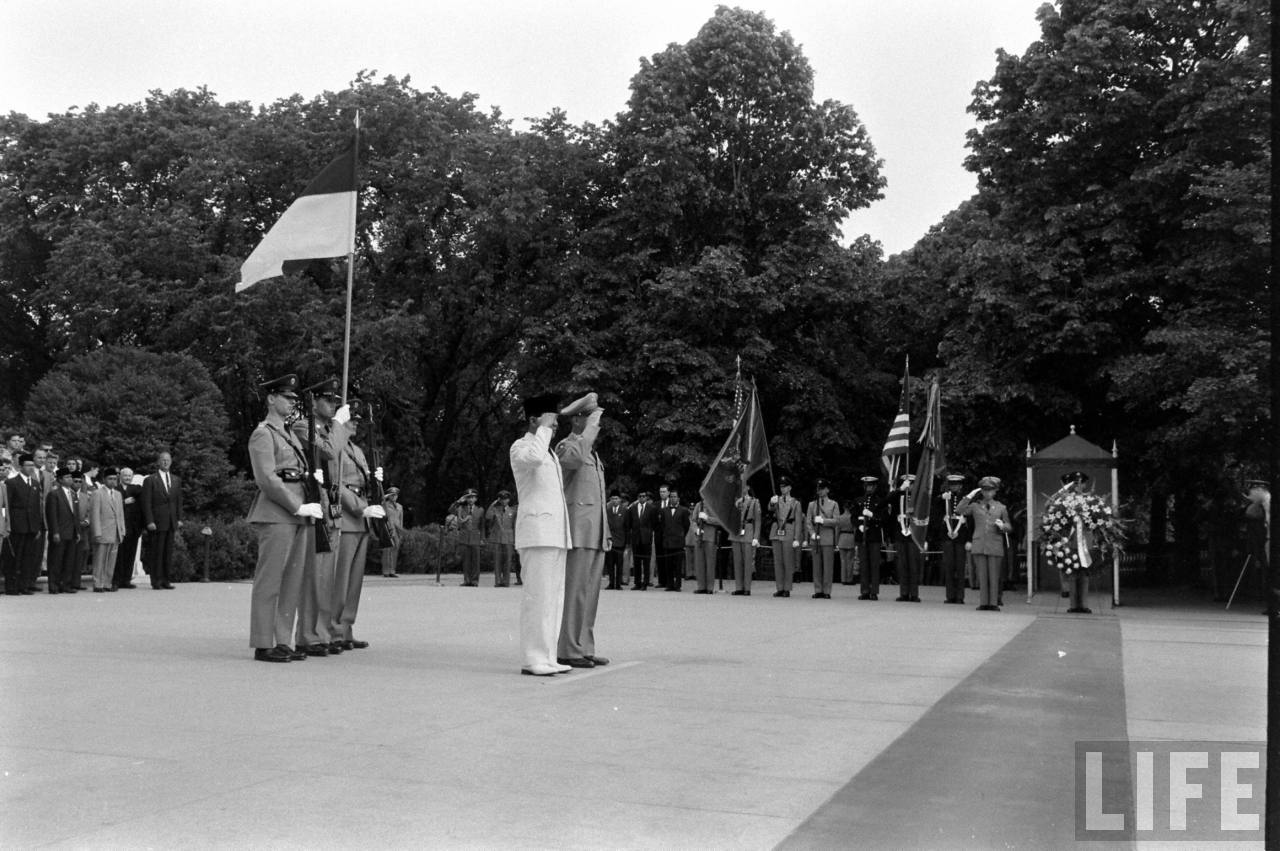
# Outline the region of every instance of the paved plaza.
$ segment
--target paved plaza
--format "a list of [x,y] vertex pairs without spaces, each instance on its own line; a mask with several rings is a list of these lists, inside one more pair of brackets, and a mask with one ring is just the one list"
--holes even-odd
[[284,665],[253,663],[248,645],[249,583],[181,584],[174,590],[0,599],[0,848],[311,849],[416,848],[570,849],[1061,848],[1074,845],[1074,742],[1081,739],[1265,740],[1266,623],[1252,603],[1232,608],[1133,591],[1119,610],[1095,594],[1093,616],[1070,616],[1057,596],[1008,593],[1001,613],[942,603],[942,588],[921,588],[922,604],[895,603],[892,585],[878,602],[858,602],[855,587],[836,586],[833,600],[811,600],[804,584],[788,599],[774,599],[771,583],[757,582],[750,597],[624,591],[602,591],[596,645],[613,664],[547,679],[518,676],[518,588],[459,588],[458,577],[368,577],[356,632],[371,648]]

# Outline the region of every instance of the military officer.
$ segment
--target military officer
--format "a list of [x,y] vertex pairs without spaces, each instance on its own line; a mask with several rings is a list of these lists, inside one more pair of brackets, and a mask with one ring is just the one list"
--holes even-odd
[[797,556],[804,530],[803,509],[798,500],[791,496],[792,483],[788,476],[779,477],[780,494],[770,498],[771,518],[773,525],[771,533],[775,579],[775,597],[790,597]]
[[[368,497],[372,480],[382,481],[382,468],[371,470],[362,449],[353,441],[358,414],[349,422],[334,426],[335,443],[344,443],[336,462],[341,507],[340,530],[331,607],[330,635],[346,650],[368,648],[368,642],[354,639],[352,627],[357,617],[363,580],[369,535],[365,520],[373,518],[385,518],[385,510],[379,505],[369,504]],[[359,398],[359,394],[351,389],[347,402]]]
[[829,599],[833,580],[835,548],[837,533],[837,519],[840,512],[839,503],[829,498],[829,482],[825,479],[819,479],[816,484],[817,497],[809,503],[806,512],[806,529],[812,546],[814,599]]
[[761,529],[761,510],[759,500],[754,497],[751,487],[747,486],[743,495],[735,501],[737,520],[730,532],[735,582],[735,589],[731,594],[741,596],[749,596]]
[[860,589],[859,600],[877,600],[880,581],[881,551],[884,539],[887,514],[885,501],[878,493],[879,478],[875,476],[867,475],[861,477],[863,492],[858,498],[852,501],[849,512],[853,526],[854,542],[853,548],[860,565]]
[[510,576],[513,552],[515,519],[516,511],[510,504],[510,492],[502,489],[485,513],[485,538],[494,555],[494,587],[508,587],[510,583]]
[[714,594],[720,527],[713,519],[704,502],[700,500],[693,507],[690,533],[693,543],[693,558],[694,576],[697,586],[695,594]]
[[468,488],[452,506],[449,527],[456,530],[458,543],[461,547],[462,561],[463,587],[479,587],[480,557],[483,540],[482,529],[484,513],[477,505],[477,491],[473,488]]
[[895,538],[897,553],[897,569],[900,593],[896,601],[920,602],[918,591],[923,565],[923,554],[919,546],[915,543],[911,534],[911,524],[913,520],[912,505],[916,476],[912,474],[904,474],[894,495],[894,504],[896,517]]
[[967,545],[970,541],[969,522],[959,511],[964,476],[960,474],[951,474],[946,477],[943,493],[934,500],[930,521],[936,525],[930,537],[938,542],[941,550],[941,562],[945,591],[945,604],[963,604],[968,556]]
[[329,494],[336,481],[335,460],[344,448],[348,433],[346,429],[336,429],[350,421],[350,407],[342,404],[340,384],[337,379],[327,379],[303,390],[311,395],[315,424],[315,448],[308,444],[310,425],[305,417],[296,418],[292,426],[294,435],[310,457],[316,470],[323,515],[324,532],[332,541],[328,552],[318,553],[314,547],[307,547],[298,609],[296,648],[310,656],[336,655],[343,652],[343,646],[330,631],[332,619],[331,607],[333,595],[338,536],[336,521],[339,507]]
[[308,523],[324,518],[320,503],[304,501],[304,479],[308,465],[303,449],[285,423],[299,400],[297,375],[289,374],[260,385],[267,395],[267,417],[251,432],[248,447],[254,478],[259,490],[246,517],[258,534],[258,551],[251,598],[250,643],[257,661],[284,662],[306,659],[306,655],[291,648],[306,551],[313,544]]
[[979,610],[999,611],[998,598],[1002,564],[1005,551],[1005,536],[1011,527],[1006,507],[994,498],[1001,483],[998,477],[986,476],[979,481],[979,486],[962,499],[957,509],[960,514],[973,518],[971,550],[979,578],[980,601]]

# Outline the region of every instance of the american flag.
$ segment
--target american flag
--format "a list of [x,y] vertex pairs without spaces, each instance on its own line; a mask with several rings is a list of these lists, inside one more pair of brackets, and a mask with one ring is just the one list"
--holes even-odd
[[909,456],[910,438],[909,401],[909,359],[904,364],[904,372],[899,410],[891,426],[882,451],[882,465],[891,488],[894,484],[902,467],[903,458]]

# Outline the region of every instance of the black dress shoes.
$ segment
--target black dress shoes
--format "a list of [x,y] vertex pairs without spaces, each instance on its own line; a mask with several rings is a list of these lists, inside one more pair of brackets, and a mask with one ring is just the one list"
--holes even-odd
[[363,649],[369,646],[369,642],[359,640],[349,639],[344,642],[345,649]]
[[597,664],[589,658],[571,658],[557,657],[557,663],[561,665],[566,665],[577,668],[592,668]]
[[165,590],[174,590],[175,586],[166,582],[165,584],[161,585],[160,587]]
[[860,593],[857,598],[859,600],[869,600],[873,597],[868,593]]
[[1084,607],[1073,607],[1068,609],[1068,613],[1073,613],[1090,614],[1092,613],[1091,609]]
[[609,664],[609,659],[605,657],[598,656],[594,656],[584,657],[591,661],[597,666],[603,666]]
[[261,648],[255,649],[254,655],[254,659],[258,661],[280,663],[286,663],[292,660],[291,653],[281,650],[281,646],[270,648]]
[[132,583],[126,583],[117,587],[125,589],[134,589],[138,586]]
[[296,648],[307,656],[326,656],[330,655],[327,645],[321,644],[300,645]]
[[344,650],[344,641],[332,641],[326,645],[329,655],[340,655]]
[[749,591],[743,590],[735,590],[731,592],[731,595],[736,596],[744,596],[749,595]]
[[308,655],[300,648],[294,649],[286,645],[277,645],[276,649],[289,655],[291,661],[305,661]]

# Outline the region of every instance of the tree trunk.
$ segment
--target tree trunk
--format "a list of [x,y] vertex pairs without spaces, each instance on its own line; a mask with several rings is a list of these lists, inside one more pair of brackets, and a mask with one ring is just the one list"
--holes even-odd
[[1146,565],[1146,574],[1149,585],[1158,586],[1165,584],[1168,579],[1168,549],[1167,542],[1168,520],[1168,499],[1166,494],[1156,491],[1151,493],[1150,518]]

